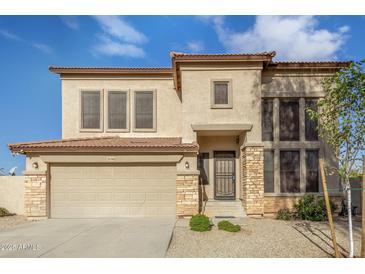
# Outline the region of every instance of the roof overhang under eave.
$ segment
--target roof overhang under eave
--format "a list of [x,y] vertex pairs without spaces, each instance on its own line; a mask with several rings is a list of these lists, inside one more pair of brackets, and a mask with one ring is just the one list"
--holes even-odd
[[193,130],[193,131],[197,132],[198,136],[235,136],[247,131],[251,130],[253,125],[248,123],[234,123],[229,124],[225,123],[219,124],[212,124],[206,123],[208,124],[192,124],[191,126]]

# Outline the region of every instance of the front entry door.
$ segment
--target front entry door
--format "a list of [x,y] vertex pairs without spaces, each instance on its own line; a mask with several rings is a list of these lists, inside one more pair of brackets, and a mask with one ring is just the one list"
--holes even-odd
[[235,151],[214,151],[214,159],[215,163],[214,168],[215,177],[214,190],[214,198],[218,200],[231,200],[235,199]]

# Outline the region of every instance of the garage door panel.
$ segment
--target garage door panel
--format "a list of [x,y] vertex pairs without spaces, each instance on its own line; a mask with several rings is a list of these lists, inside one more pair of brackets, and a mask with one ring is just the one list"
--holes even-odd
[[51,216],[54,218],[84,218],[107,217],[140,216],[175,216],[176,198],[176,166],[172,165],[161,166],[145,165],[138,166],[128,165],[105,166],[93,165],[87,166],[77,165],[51,165]]

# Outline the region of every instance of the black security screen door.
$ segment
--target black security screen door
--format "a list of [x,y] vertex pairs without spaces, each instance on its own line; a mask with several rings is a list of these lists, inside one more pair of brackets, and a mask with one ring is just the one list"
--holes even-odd
[[229,151],[218,151],[214,152],[215,170],[214,169],[215,175],[215,179],[214,198],[218,200],[230,200],[235,199],[235,152]]

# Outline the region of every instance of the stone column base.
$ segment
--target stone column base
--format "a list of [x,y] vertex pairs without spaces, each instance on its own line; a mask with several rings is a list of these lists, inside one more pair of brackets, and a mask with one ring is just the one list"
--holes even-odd
[[199,213],[199,197],[198,190],[199,174],[178,174],[176,182],[176,212],[178,217],[191,216]]
[[47,179],[46,172],[40,173],[24,173],[25,179],[25,185],[24,183],[25,191],[24,199],[25,205],[24,209],[25,211],[25,215],[30,219],[42,219],[47,218],[47,182],[46,184]]
[[264,168],[263,166],[264,162],[263,155],[263,145],[253,145],[251,146],[247,145],[242,148],[241,154],[242,174],[242,199],[244,208],[247,215],[263,216],[264,212],[264,183],[263,172]]

